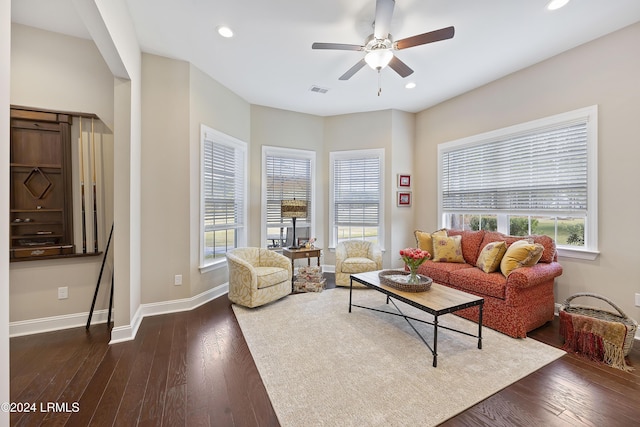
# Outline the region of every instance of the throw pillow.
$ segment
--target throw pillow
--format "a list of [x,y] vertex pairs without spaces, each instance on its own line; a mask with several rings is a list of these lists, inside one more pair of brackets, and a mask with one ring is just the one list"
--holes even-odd
[[459,235],[450,237],[438,235],[434,233],[432,236],[434,250],[433,257],[433,261],[438,262],[443,262],[464,263],[465,261],[463,257],[461,244],[462,236]]
[[532,266],[536,264],[541,258],[544,248],[542,245],[525,240],[518,240],[509,246],[500,263],[500,268],[504,276],[508,277],[511,272],[518,268]]
[[428,252],[433,256],[434,252],[433,244],[432,235],[437,235],[446,236],[447,234],[446,229],[441,229],[435,232],[430,233],[418,230],[417,229],[414,233],[416,239],[417,247]]
[[491,273],[497,271],[500,267],[501,262],[507,250],[506,243],[507,242],[502,241],[498,242],[493,242],[486,245],[479,254],[476,266],[478,267],[486,273]]

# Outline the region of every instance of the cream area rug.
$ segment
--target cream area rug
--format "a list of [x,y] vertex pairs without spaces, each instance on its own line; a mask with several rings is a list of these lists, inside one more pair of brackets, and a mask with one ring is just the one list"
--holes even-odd
[[[433,426],[446,420],[565,354],[565,352],[531,339],[515,339],[483,327],[483,349],[477,349],[477,339],[443,329],[438,330],[438,367],[432,367],[432,354],[403,318],[354,307],[348,313],[349,289],[337,288],[318,293],[295,294],[262,307],[250,309],[234,305],[233,309],[271,400],[272,404],[282,426]],[[353,295],[353,303],[393,311],[393,305],[387,305],[384,294],[368,289],[356,289]],[[439,316],[439,324],[477,334],[477,325],[454,315]],[[410,306],[397,302],[405,314],[431,321],[431,316]],[[433,326],[417,323],[416,327],[432,346]]]

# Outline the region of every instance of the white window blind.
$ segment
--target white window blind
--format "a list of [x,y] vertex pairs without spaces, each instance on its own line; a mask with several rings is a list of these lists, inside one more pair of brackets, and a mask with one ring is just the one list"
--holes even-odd
[[479,210],[521,212],[587,213],[588,187],[587,117],[556,125],[507,136],[467,146],[441,150],[441,186],[442,208],[449,212],[467,212]]
[[205,139],[204,148],[204,163],[203,168],[204,178],[204,215],[205,231],[242,227],[244,223],[242,204],[245,196],[243,190],[244,165],[243,154],[230,145]]
[[[281,215],[281,200],[289,200],[294,199],[307,201],[307,212],[312,212],[311,187],[311,159],[293,156],[289,156],[282,154],[267,154],[265,159],[266,165],[266,197],[267,227],[280,227],[287,226],[283,222]],[[309,218],[299,220],[297,226],[303,225],[308,222]],[[291,222],[288,218],[287,224]]]
[[333,176],[334,226],[380,226],[380,205],[382,188],[381,177],[381,158],[375,155],[369,156],[346,158],[335,158],[333,164]]
[[246,204],[247,166],[246,143],[202,125],[201,133],[201,245],[200,264],[202,268],[218,264],[225,260],[225,255],[229,250],[246,245]]

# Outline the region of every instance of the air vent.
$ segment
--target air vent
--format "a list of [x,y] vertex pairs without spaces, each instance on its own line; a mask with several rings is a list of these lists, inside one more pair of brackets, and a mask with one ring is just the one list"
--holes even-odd
[[313,85],[310,89],[311,92],[315,92],[317,93],[324,94],[328,92],[329,90],[328,88],[324,88],[317,86]]

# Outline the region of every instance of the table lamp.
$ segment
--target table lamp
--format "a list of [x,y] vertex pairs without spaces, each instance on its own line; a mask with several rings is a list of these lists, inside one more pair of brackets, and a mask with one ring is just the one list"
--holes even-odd
[[291,218],[293,226],[293,238],[289,249],[298,249],[301,247],[297,244],[296,235],[296,218],[307,218],[307,204],[306,200],[296,200],[295,198],[292,200],[281,200],[281,218]]

